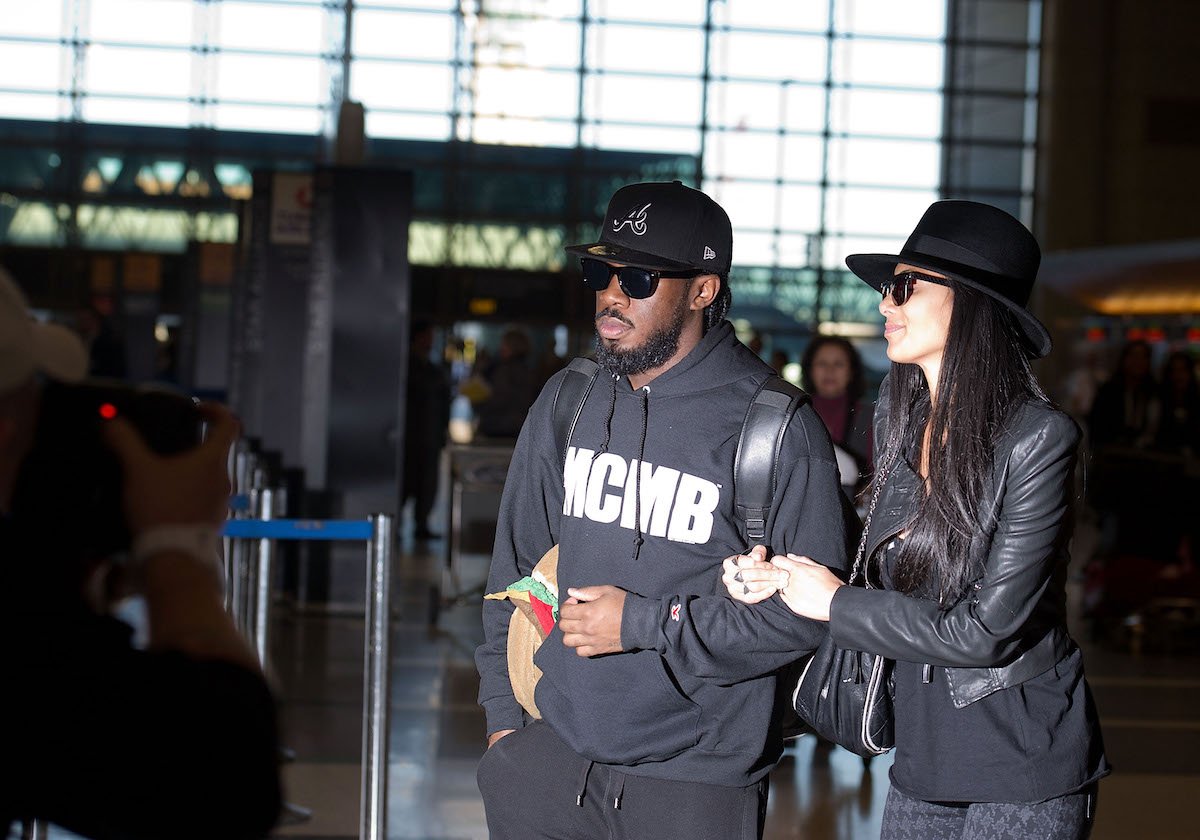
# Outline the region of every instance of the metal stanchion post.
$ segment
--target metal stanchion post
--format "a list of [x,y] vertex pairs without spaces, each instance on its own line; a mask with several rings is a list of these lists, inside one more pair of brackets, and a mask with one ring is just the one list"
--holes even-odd
[[[227,605],[236,625],[242,633],[248,637],[252,626],[249,619],[247,587],[251,573],[249,546],[245,540],[233,540],[230,547],[228,563],[229,577],[227,583]],[[236,518],[254,518],[257,504],[256,479],[261,480],[263,472],[259,469],[257,456],[253,451],[246,450],[238,453],[235,461],[236,479],[240,494],[244,495],[249,501],[245,509],[236,513]]]
[[394,520],[390,515],[379,514],[372,516],[373,535],[368,545],[368,558],[365,623],[363,756],[362,763],[360,840],[386,840],[390,671],[388,649],[392,553]]
[[227,608],[237,628],[244,634],[246,633],[246,621],[244,599],[247,554],[245,540],[231,540],[228,556],[228,579],[226,585],[226,600]]
[[21,840],[47,840],[48,834],[48,824],[40,820],[27,820],[22,825]]
[[[241,565],[235,602],[235,612],[238,625],[246,639],[257,649],[254,633],[257,626],[255,611],[257,601],[256,596],[258,585],[258,553],[256,541],[243,541],[243,552],[241,556]],[[252,488],[249,493],[249,519],[258,520],[261,509],[262,488]]]
[[[222,541],[223,555],[223,594],[225,610],[234,618],[237,625],[238,616],[235,608],[236,596],[240,590],[238,586],[238,579],[241,569],[241,555],[242,549],[240,541],[224,537]],[[248,483],[246,479],[248,459],[253,457],[245,440],[240,438],[235,441],[230,453],[229,474],[234,493],[242,500],[247,499]],[[243,518],[248,514],[244,504],[232,511],[232,518]]]
[[[253,639],[264,672],[267,667],[270,595],[275,544],[272,539],[261,539],[258,543],[255,567],[255,588],[247,594],[254,599],[253,616]],[[270,521],[274,516],[274,491],[270,488],[264,488],[259,492],[258,505],[258,518],[262,521]]]

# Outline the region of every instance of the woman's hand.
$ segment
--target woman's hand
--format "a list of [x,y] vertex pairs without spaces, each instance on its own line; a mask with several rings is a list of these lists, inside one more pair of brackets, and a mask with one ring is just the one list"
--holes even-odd
[[754,547],[748,555],[737,555],[726,558],[723,562],[723,571],[722,580],[732,599],[747,604],[754,604],[768,599],[788,583],[787,572],[776,567],[766,560],[766,547],[759,545]]
[[837,589],[844,585],[836,576],[825,567],[807,557],[790,554],[786,556],[777,555],[769,562],[774,568],[787,572],[788,579],[781,588],[781,597],[790,609],[798,615],[821,621],[829,621],[831,601]]

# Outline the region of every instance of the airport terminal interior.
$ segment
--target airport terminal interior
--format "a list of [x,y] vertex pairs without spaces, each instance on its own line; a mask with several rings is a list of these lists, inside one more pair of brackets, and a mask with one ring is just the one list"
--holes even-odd
[[[847,253],[896,253],[927,205],[943,197],[989,202],[1018,218],[1038,237],[1044,256],[1031,308],[1053,334],[1055,351],[1034,368],[1045,390],[1084,429],[1067,600],[1114,770],[1100,785],[1094,839],[1195,838],[1194,803],[1200,788],[1200,588],[1195,507],[1200,496],[1200,212],[1200,4],[1190,0],[72,0],[0,0],[0,264],[25,292],[36,317],[75,328],[90,348],[92,374],[229,403],[244,428],[231,468],[239,484],[230,516],[249,530],[225,540],[229,609],[257,648],[280,698],[287,805],[272,836],[332,840],[481,840],[488,835],[474,769],[487,744],[473,652],[483,639],[481,609],[499,501],[523,413],[549,375],[594,346],[594,298],[563,246],[593,241],[610,195],[624,183],[678,180],[709,193],[733,220],[732,321],[740,340],[798,385],[803,351],[818,336],[846,338],[862,359],[869,402],[889,368],[877,294],[845,268]],[[853,840],[878,836],[892,757],[865,760],[808,734],[791,742],[771,776],[766,839]],[[1105,384],[1137,376],[1147,407],[1129,436],[1105,447],[1093,432]],[[329,522],[358,522],[375,537],[325,541],[310,537]],[[256,538],[253,520],[285,520],[306,538]],[[421,464],[428,514],[401,487],[414,464]],[[36,825],[25,836],[71,838],[61,827]],[[137,626],[137,602],[114,606]]]

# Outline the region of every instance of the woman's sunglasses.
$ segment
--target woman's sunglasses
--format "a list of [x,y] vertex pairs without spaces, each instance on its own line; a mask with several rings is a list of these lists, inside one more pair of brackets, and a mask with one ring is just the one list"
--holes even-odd
[[917,281],[933,283],[940,285],[948,285],[945,280],[917,272],[909,271],[895,276],[881,284],[880,289],[883,298],[886,299],[890,295],[894,304],[902,307],[910,298]]
[[695,272],[683,274],[662,272],[628,266],[617,268],[603,261],[589,258],[581,258],[582,273],[585,286],[595,292],[601,292],[608,288],[613,274],[617,276],[620,290],[631,299],[643,299],[651,297],[656,291],[659,279],[663,277],[671,277],[688,278],[698,276],[699,272]]

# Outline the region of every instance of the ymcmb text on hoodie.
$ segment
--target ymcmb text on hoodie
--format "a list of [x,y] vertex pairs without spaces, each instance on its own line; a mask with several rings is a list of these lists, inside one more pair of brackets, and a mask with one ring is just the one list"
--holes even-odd
[[[621,631],[624,653],[585,658],[566,646],[556,625],[533,660],[542,671],[535,699],[545,721],[578,755],[639,776],[745,787],[764,777],[781,754],[782,740],[773,719],[775,671],[814,649],[823,637],[825,625],[795,616],[777,596],[752,607],[732,602],[721,583],[722,559],[748,550],[734,506],[733,463],[748,404],[773,370],[738,342],[728,321],[710,330],[684,359],[640,390],[602,370],[584,404],[563,460],[553,427],[552,406],[563,372],[553,376],[531,409],[517,441],[500,507],[488,591],[499,591],[528,574],[547,549],[559,544],[557,580],[563,598],[570,587],[611,584],[627,590]],[[765,541],[774,553],[798,553],[838,569],[845,567],[845,528],[837,468],[828,433],[807,403],[797,410],[783,438],[773,512]],[[513,694],[507,671],[506,646],[511,602],[490,600],[483,605],[486,640],[475,653],[488,732],[521,728],[528,720]]]

